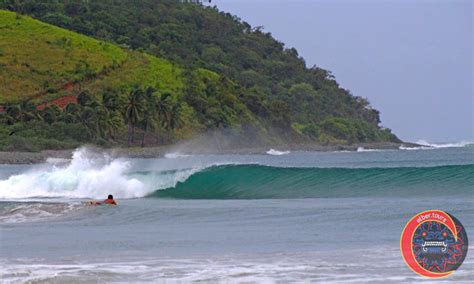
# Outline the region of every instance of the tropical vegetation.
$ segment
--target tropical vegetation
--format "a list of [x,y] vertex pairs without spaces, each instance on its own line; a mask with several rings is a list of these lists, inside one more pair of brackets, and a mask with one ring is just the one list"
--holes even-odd
[[316,66],[309,68],[294,48],[287,48],[261,27],[252,27],[237,17],[220,11],[214,7],[168,0],[110,0],[96,1],[74,0],[65,1],[2,0],[0,6],[0,29],[0,119],[4,122],[0,128],[0,149],[7,150],[17,149],[36,150],[51,148],[69,148],[86,142],[109,146],[117,145],[140,146],[164,144],[187,138],[204,131],[219,129],[235,129],[234,133],[255,137],[263,142],[320,143],[399,142],[398,138],[380,124],[379,112],[371,107],[366,99],[355,96],[339,86],[330,72]]

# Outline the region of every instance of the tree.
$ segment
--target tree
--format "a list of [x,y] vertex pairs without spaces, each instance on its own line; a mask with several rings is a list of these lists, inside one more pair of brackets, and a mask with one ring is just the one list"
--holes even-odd
[[107,110],[112,111],[116,111],[120,110],[121,104],[122,106],[125,102],[123,101],[123,97],[118,94],[113,90],[107,89],[102,94],[102,104]]
[[35,105],[30,101],[27,100],[20,103],[19,104],[9,105],[6,108],[6,112],[8,116],[12,119],[12,122],[24,122],[33,120],[39,118],[38,114],[37,114]]
[[128,146],[131,146],[134,141],[134,129],[136,125],[140,122],[144,109],[143,100],[144,93],[142,89],[135,87],[128,95],[128,100],[126,105],[125,114],[125,120],[128,125]]
[[156,128],[157,123],[159,118],[159,111],[158,113],[159,105],[158,107],[159,102],[156,96],[155,91],[152,87],[148,87],[144,93],[144,102],[146,103],[143,109],[143,117],[142,122],[144,130],[142,138],[141,147],[145,147],[146,139],[146,135],[150,127],[151,128]]
[[77,101],[80,105],[84,107],[87,106],[91,106],[94,102],[95,101],[93,96],[87,91],[82,91],[77,97]]
[[96,135],[96,128],[97,130],[96,124],[96,120],[97,118],[95,109],[89,106],[85,106],[87,107],[83,107],[79,117],[79,121],[88,131],[89,137],[95,137]]
[[75,123],[79,121],[79,118],[81,110],[81,106],[75,103],[70,103],[66,105],[66,106],[63,110],[61,118],[61,120],[67,123]]
[[181,104],[177,102],[175,98],[169,93],[164,93],[160,98],[158,104],[158,108],[162,123],[161,124],[165,130],[169,139],[172,131],[177,128],[182,126],[184,123],[180,114],[181,110]]
[[62,113],[62,109],[56,105],[52,104],[54,105],[46,106],[41,112],[41,116],[43,120],[49,124],[53,124],[55,122],[60,118]]

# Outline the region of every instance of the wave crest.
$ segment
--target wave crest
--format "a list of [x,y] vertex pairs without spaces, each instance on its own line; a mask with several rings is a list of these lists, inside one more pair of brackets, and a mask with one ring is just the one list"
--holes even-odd
[[118,199],[137,198],[150,196],[169,198],[198,199],[318,198],[333,197],[388,196],[418,195],[422,196],[441,195],[472,194],[472,184],[474,184],[474,164],[464,165],[423,167],[377,168],[302,168],[274,167],[247,163],[243,164],[227,163],[223,164],[205,163],[193,168],[169,170],[169,169],[138,171],[132,167],[131,162],[121,159],[112,159],[104,155],[94,156],[85,149],[78,149],[70,162],[50,163],[35,167],[29,171],[0,181],[0,199],[11,200],[38,198],[90,198],[101,199],[112,193]]
[[290,154],[290,151],[280,151],[273,149],[271,149],[267,151],[266,154],[271,155],[279,156],[284,155]]
[[187,179],[170,188],[156,191],[152,196],[157,197],[188,199],[258,199],[301,198],[354,197],[373,196],[385,197],[390,196],[450,196],[472,194],[472,184],[474,184],[474,165],[441,166],[431,167],[375,168],[286,168],[257,165],[229,165],[227,166],[215,166],[193,174]]
[[126,174],[129,169],[129,162],[121,160],[111,160],[106,155],[99,159],[89,157],[86,149],[82,148],[74,152],[72,160],[67,164],[61,166],[55,165],[46,169],[44,168],[36,168],[28,172],[18,175],[12,176],[5,180],[0,181],[0,199],[6,199],[46,197],[89,198],[103,198],[109,194],[113,194],[120,198],[129,198],[142,197],[150,193],[142,182],[134,178],[129,178]]

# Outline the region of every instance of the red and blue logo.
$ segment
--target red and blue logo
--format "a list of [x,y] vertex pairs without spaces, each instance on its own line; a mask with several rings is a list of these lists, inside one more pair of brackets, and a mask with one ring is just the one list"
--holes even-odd
[[467,254],[468,248],[468,240],[466,232],[462,224],[455,217],[450,214],[440,210],[429,210],[417,214],[406,224],[401,237],[400,245],[402,256],[409,267],[416,273],[423,276],[431,278],[440,278],[449,276],[460,267]]

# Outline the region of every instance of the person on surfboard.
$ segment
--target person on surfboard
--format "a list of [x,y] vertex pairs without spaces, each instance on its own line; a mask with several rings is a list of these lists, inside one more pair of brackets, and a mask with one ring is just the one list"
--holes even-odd
[[113,195],[109,194],[107,199],[106,199],[103,201],[90,201],[89,200],[88,205],[100,205],[104,204],[113,205],[117,205],[116,201],[114,200]]

